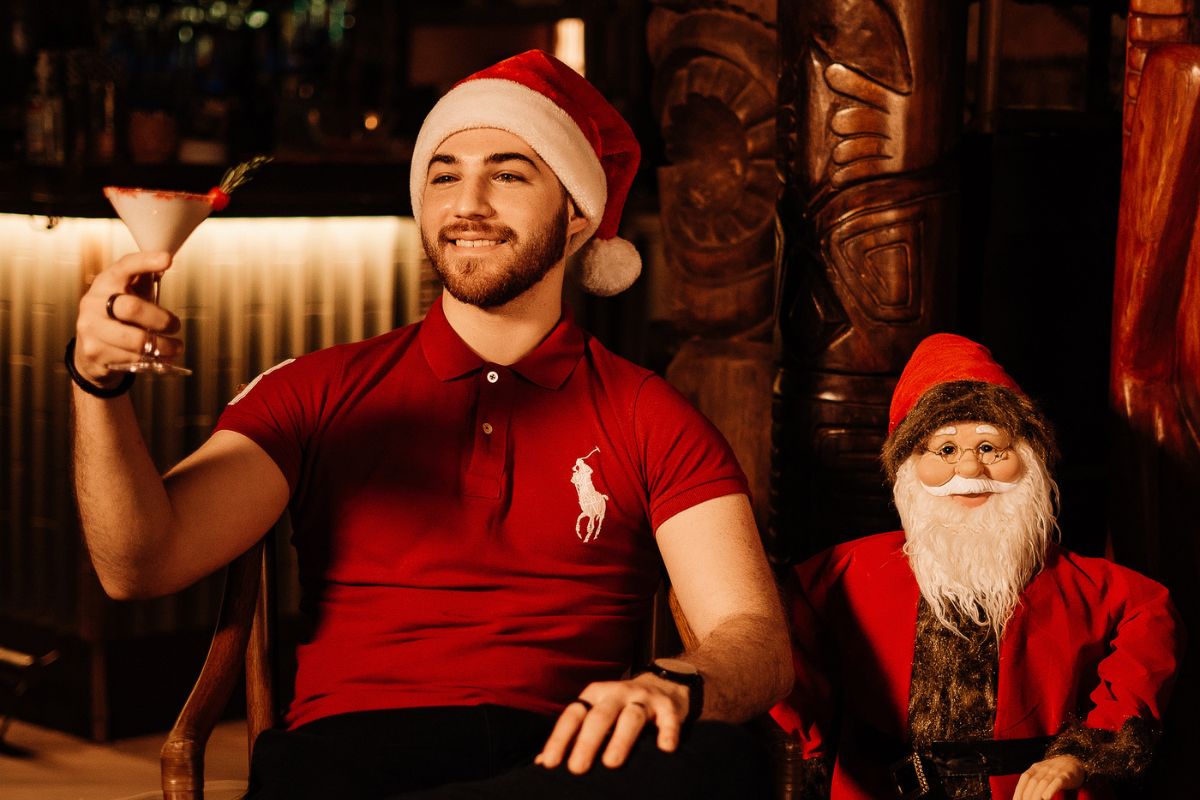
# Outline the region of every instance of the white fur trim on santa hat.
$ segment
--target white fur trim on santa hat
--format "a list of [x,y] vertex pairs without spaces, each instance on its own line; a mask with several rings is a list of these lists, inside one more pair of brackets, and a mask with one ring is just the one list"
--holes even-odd
[[595,151],[572,118],[548,97],[517,82],[502,79],[480,78],[462,83],[443,96],[426,118],[415,143],[410,172],[410,192],[414,218],[420,220],[422,198],[431,157],[448,137],[463,130],[485,128],[504,130],[522,138],[551,168],[588,222],[587,226],[572,237],[567,248],[568,254],[577,251],[596,230],[602,220],[607,199],[606,176]]
[[642,265],[640,255],[632,243],[620,237],[614,237],[607,240],[593,239],[583,251],[580,266],[580,280],[584,288],[591,293],[605,297],[615,295],[630,287],[640,274]]

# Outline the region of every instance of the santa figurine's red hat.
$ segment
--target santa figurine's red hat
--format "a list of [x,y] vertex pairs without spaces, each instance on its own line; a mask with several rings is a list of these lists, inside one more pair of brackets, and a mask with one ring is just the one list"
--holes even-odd
[[939,428],[952,422],[975,421],[993,423],[1029,443],[1044,461],[1051,462],[1056,456],[1053,433],[1045,418],[1016,382],[996,361],[986,347],[962,336],[940,332],[929,336],[917,346],[901,374],[894,391],[889,413],[888,437],[882,455],[885,469],[893,480],[899,466],[920,447]]
[[410,174],[410,191],[414,215],[420,219],[422,195],[431,156],[446,138],[465,129],[496,128],[521,137],[555,173],[589,224],[568,241],[568,255],[582,249],[581,282],[587,291],[608,297],[629,288],[641,272],[641,257],[631,243],[617,236],[622,210],[640,160],[640,148],[629,125],[595,87],[569,67],[544,51],[530,50],[463,79],[443,96],[426,118],[415,143]]

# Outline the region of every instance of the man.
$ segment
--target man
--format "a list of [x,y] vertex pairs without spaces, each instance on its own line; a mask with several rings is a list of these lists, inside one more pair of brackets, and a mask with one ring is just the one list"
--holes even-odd
[[1106,780],[1130,777],[1145,767],[1181,650],[1177,617],[1163,586],[1108,561],[1074,554],[1054,544],[1056,488],[1048,472],[1055,450],[1052,433],[1041,413],[983,347],[962,337],[938,333],[919,344],[902,373],[892,400],[883,459],[904,529],[832,547],[796,568],[793,611],[795,690],[772,714],[800,740],[807,797],[858,798],[921,797],[1046,799],[1077,789],[1079,798],[1109,797]]
[[[749,509],[743,477],[721,436],[661,379],[614,356],[575,325],[560,303],[566,256],[583,248],[584,285],[609,295],[630,285],[640,268],[635,250],[614,235],[638,159],[638,146],[624,120],[590,84],[550,56],[533,50],[473,75],[451,90],[430,113],[415,144],[410,189],[426,249],[446,288],[423,322],[366,341],[313,353],[267,371],[229,405],[210,440],[160,479],[142,445],[128,399],[108,396],[117,380],[105,367],[142,348],[144,328],[172,333],[179,325],[171,313],[129,293],[136,277],[168,268],[164,255],[130,255],[99,276],[81,303],[74,354],[77,494],[89,546],[105,590],[117,598],[160,595],[185,587],[247,549],[286,508],[292,516],[310,634],[299,646],[296,691],[285,730],[265,733],[254,747],[252,797],[375,797],[471,779],[499,779],[453,791],[511,796],[605,796],[642,789],[664,796],[695,794],[698,780],[732,797],[758,756],[735,723],[767,709],[791,686],[786,629]],[[658,579],[660,555],[700,646],[622,680]],[[182,343],[160,335],[161,353],[177,358]]]

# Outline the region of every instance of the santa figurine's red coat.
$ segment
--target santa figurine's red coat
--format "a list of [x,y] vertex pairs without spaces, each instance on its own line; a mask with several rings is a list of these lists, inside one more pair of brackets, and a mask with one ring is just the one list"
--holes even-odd
[[[998,643],[993,738],[998,740],[1059,736],[1047,751],[1090,737],[1127,761],[1130,753],[1145,753],[1159,727],[1183,646],[1183,629],[1163,585],[1110,561],[1078,555],[1049,542],[1041,568],[1026,585]],[[790,577],[796,682],[791,696],[772,711],[775,720],[798,740],[803,757],[833,763],[831,800],[881,800],[898,795],[884,750],[911,751],[910,697],[938,697],[938,692],[912,692],[916,680],[923,688],[943,686],[951,664],[930,662],[913,678],[920,595],[917,580],[904,551],[906,533],[898,531],[863,538],[830,548],[797,567]],[[996,422],[1022,440],[1032,442],[1039,457],[1047,458],[1053,446],[1035,408],[984,347],[957,335],[937,334],[920,343],[901,376],[893,397],[883,463],[893,479],[899,463],[915,456],[933,427],[955,421]],[[999,420],[955,399],[963,381],[1002,388],[1015,410],[991,407]],[[992,798],[1011,800],[1020,774],[988,777]],[[1073,796],[1089,800],[1113,796],[1103,781],[1089,778]],[[1145,764],[1121,763],[1108,774],[1129,775]],[[1109,743],[1098,731],[1130,733]],[[933,394],[938,386],[951,388],[949,394]]]
[[[1051,544],[1043,571],[1028,585],[1001,641],[995,739],[1055,735],[1075,718],[1092,727],[1115,731],[1132,716],[1159,722],[1179,654],[1178,618],[1162,585],[1109,561],[1080,556]],[[887,766],[854,751],[852,725],[864,724],[899,741],[907,740],[907,714],[919,590],[902,550],[905,535],[899,531],[864,538],[828,550],[796,568],[792,612],[797,680],[792,695],[771,712],[783,728],[798,737],[804,758],[835,757],[832,800],[875,800],[897,796]],[[1019,775],[990,778],[994,798],[1011,798]],[[1082,800],[1111,797],[1106,790],[1085,784],[1077,796]],[[834,737],[843,735],[844,748]]]

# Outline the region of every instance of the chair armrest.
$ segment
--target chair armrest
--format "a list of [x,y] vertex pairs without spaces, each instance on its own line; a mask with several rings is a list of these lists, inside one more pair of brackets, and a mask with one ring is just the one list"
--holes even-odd
[[240,675],[258,599],[264,548],[262,541],[233,561],[228,568],[217,626],[206,660],[194,687],[160,752],[163,794],[164,800],[203,800],[204,751],[210,735],[226,706]]

